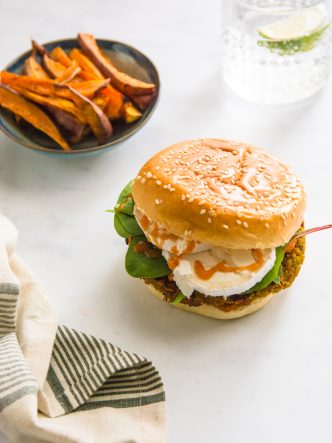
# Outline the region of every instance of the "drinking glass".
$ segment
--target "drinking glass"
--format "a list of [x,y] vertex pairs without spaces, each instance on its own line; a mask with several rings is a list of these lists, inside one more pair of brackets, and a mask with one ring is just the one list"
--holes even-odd
[[228,87],[242,97],[255,103],[270,104],[286,104],[298,102],[312,96],[324,86],[327,80],[330,68],[331,54],[331,38],[330,13],[329,2],[320,0],[222,0],[222,18],[223,22],[222,33],[223,78]]

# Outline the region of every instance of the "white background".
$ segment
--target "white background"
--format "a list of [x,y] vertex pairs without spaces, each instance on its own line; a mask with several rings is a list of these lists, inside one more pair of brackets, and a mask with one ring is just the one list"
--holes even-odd
[[307,227],[332,222],[331,177],[332,173],[331,134],[332,83],[311,103],[288,110],[268,110],[252,106],[225,93],[222,86],[220,51],[220,0],[169,0],[164,2],[153,0],[46,1],[0,0],[0,20],[1,30],[0,65],[4,66],[20,53],[28,49],[30,35],[41,42],[73,36],[79,31],[130,43],[145,52],[156,64],[160,72],[162,88],[159,106],[146,127],[116,150],[105,155],[75,159],[49,158],[16,145],[0,134],[0,205],[20,231],[18,250],[42,281],[64,324],[107,339],[124,348],[148,356],[161,371],[167,393],[168,439],[169,443],[316,442],[323,443],[332,441],[331,422],[332,405],[331,232],[318,233],[309,238],[306,262],[298,279],[289,291],[279,296],[263,310],[249,317],[231,322],[221,322],[181,312],[151,297],[141,282],[127,277],[123,264],[126,247],[113,230],[112,215],[103,211],[113,206],[120,189],[137,173],[139,166],[158,150],[181,139],[209,136],[229,137],[264,146],[289,163],[302,178],[308,195]]

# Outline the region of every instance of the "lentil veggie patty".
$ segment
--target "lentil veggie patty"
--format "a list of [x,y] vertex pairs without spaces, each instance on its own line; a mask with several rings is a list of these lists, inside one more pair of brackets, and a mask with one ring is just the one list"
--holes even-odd
[[[298,238],[294,247],[290,252],[286,252],[282,264],[282,268],[279,284],[273,282],[268,286],[261,290],[246,294],[238,294],[224,298],[224,297],[208,296],[196,291],[189,297],[184,297],[181,303],[186,305],[198,307],[204,304],[213,306],[225,312],[227,312],[238,309],[250,304],[255,300],[280,291],[287,288],[292,284],[299,272],[304,260],[306,242],[304,237]],[[170,276],[156,278],[148,278],[144,279],[145,283],[151,285],[164,294],[164,300],[168,302],[173,302],[180,293],[180,290]]]

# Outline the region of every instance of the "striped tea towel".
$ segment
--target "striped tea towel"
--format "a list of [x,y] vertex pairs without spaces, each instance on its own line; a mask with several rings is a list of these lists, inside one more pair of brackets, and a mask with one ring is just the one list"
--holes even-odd
[[111,344],[58,324],[55,313],[48,302],[38,281],[15,252],[16,229],[4,216],[0,215],[0,430],[14,442],[35,443],[47,442],[76,443],[142,443],[156,443],[164,441],[164,395],[162,382],[156,369],[148,360],[138,355],[123,351]]

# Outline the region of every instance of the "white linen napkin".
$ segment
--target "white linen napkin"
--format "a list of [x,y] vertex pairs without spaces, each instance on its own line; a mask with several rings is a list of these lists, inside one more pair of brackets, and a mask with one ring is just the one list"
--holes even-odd
[[138,355],[124,351],[107,342],[58,324],[56,314],[46,298],[40,283],[14,251],[18,232],[8,219],[0,214],[0,430],[14,442],[35,443],[47,442],[76,443],[157,443],[165,441],[164,395],[163,386],[159,374],[150,361]]

